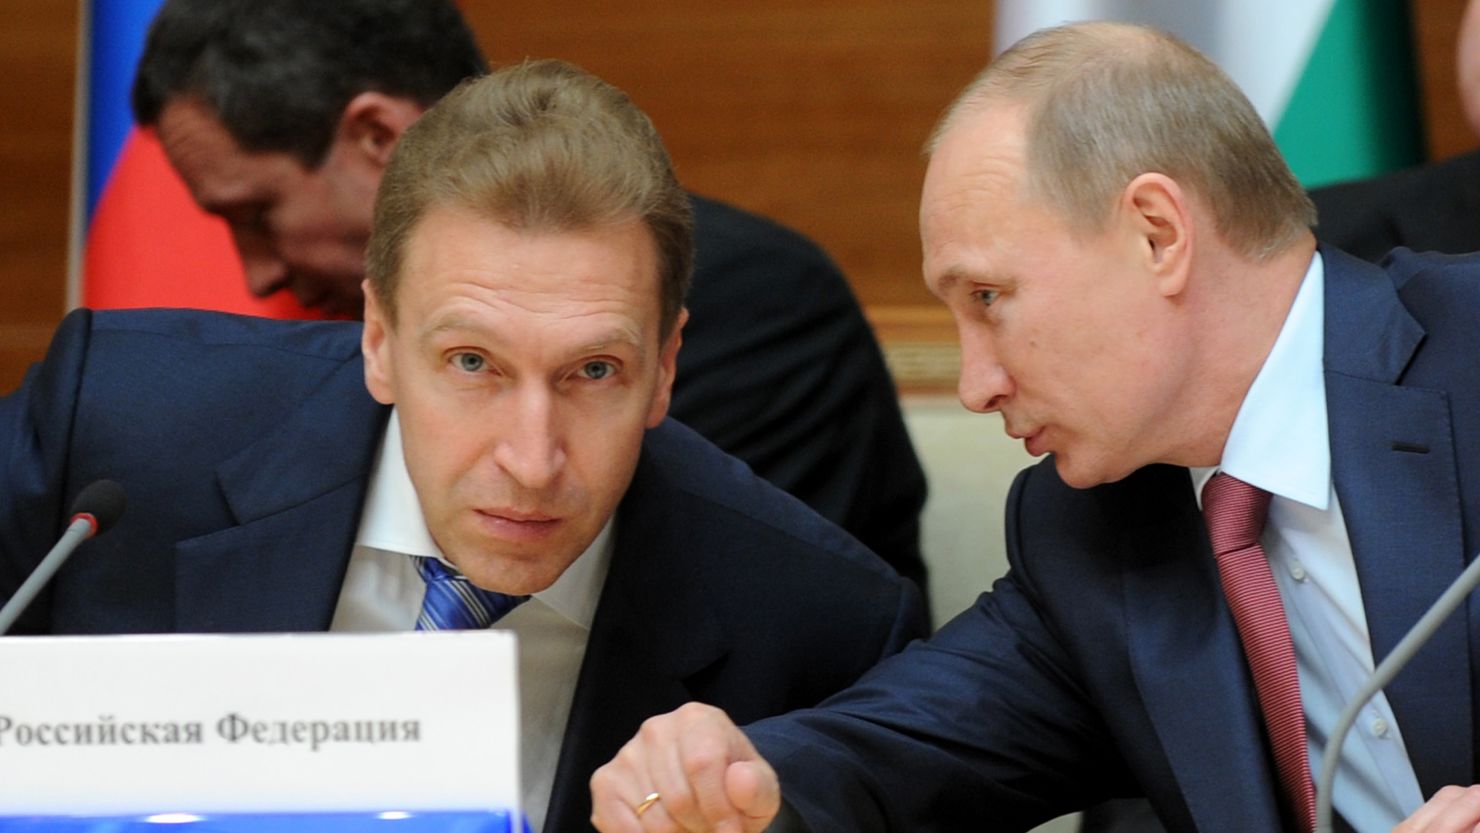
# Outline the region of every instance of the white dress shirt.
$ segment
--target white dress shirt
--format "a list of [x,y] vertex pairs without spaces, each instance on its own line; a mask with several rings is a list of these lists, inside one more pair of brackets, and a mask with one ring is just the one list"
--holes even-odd
[[[1287,615],[1296,655],[1313,778],[1318,778],[1326,742],[1344,706],[1374,670],[1368,627],[1351,545],[1331,477],[1331,458],[1323,371],[1324,263],[1316,253],[1275,344],[1239,409],[1219,466],[1191,470],[1200,506],[1202,488],[1218,469],[1272,494],[1267,526],[1261,537]],[[1381,691],[1367,706],[1345,741],[1333,793],[1335,809],[1360,833],[1387,833],[1424,802],[1396,718]]]
[[[517,633],[521,724],[521,785],[523,809],[534,833],[542,831],[568,716],[592,622],[611,556],[613,524],[610,520],[586,551],[549,587],[499,620],[492,627]],[[414,630],[426,587],[410,556],[444,558],[429,532],[405,463],[398,418],[393,409],[373,467],[359,529],[330,630],[364,632]]]

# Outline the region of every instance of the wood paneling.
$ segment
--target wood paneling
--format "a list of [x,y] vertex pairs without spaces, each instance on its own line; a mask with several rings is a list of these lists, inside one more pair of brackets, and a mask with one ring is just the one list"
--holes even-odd
[[75,75],[76,3],[62,0],[10,0],[0,5],[0,111],[7,117],[0,131],[0,393],[16,385],[26,365],[42,355],[51,330],[64,312],[73,89]]
[[870,307],[934,305],[920,281],[916,205],[924,164],[919,150],[940,111],[990,55],[991,4],[958,0],[717,0],[703,3],[649,2],[582,3],[569,0],[464,0],[463,7],[496,65],[529,57],[558,57],[576,62],[626,90],[656,120],[687,187],[774,217],[816,238],[844,268],[864,303]]
[[1460,105],[1455,63],[1457,31],[1467,0],[1413,0],[1410,4],[1413,21],[1416,54],[1421,89],[1428,154],[1431,159],[1443,159],[1474,148],[1480,143],[1465,119]]

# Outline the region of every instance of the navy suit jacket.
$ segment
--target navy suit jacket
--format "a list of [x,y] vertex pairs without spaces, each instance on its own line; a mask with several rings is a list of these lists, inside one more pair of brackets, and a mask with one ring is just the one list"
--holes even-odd
[[[750,726],[751,736],[782,774],[783,793],[815,832],[1019,830],[1112,796],[1147,795],[1171,832],[1238,833],[1281,830],[1275,775],[1249,673],[1217,576],[1187,469],[1153,465],[1115,483],[1083,491],[1068,488],[1047,460],[1018,476],[1007,506],[1010,573],[936,636],[881,664],[858,684],[822,707]],[[1480,260],[1395,253],[1386,271],[1325,248],[1325,376],[1334,480],[1352,542],[1375,657],[1379,662],[1475,554],[1480,522]],[[1470,601],[1386,690],[1425,796],[1443,785],[1476,781],[1476,651],[1480,649],[1480,604]]]
[[[329,627],[355,535],[372,462],[389,412],[365,393],[357,324],[268,321],[186,311],[76,312],[65,319],[42,366],[33,368],[21,390],[0,401],[0,599],[9,598],[61,531],[67,505],[85,484],[104,476],[122,483],[131,504],[114,530],[83,545],[19,624],[23,633],[315,631]],[[926,619],[916,591],[852,538],[677,422],[648,431],[632,483],[618,510],[615,546],[577,685],[545,829],[550,833],[590,831],[588,777],[635,734],[642,720],[692,700],[711,702],[751,720],[816,703],[925,630]]]

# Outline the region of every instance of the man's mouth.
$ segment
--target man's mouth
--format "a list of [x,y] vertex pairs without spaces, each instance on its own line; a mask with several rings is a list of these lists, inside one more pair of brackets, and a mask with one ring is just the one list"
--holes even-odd
[[517,522],[545,522],[558,520],[557,516],[536,510],[525,510],[495,508],[475,510],[481,514]]
[[1007,431],[1008,435],[1023,442],[1026,450],[1030,455],[1035,457],[1043,455],[1048,451],[1044,434],[1046,429],[1041,427],[1027,431],[1018,431],[1009,427]]
[[526,541],[533,541],[541,539],[552,533],[561,524],[561,518],[545,512],[498,508],[496,509],[478,509],[474,510],[481,527],[491,534],[501,538]]

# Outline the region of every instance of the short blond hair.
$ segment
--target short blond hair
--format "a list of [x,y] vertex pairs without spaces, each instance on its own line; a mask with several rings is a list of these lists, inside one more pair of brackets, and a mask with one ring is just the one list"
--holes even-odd
[[367,252],[367,277],[392,324],[406,241],[418,222],[432,206],[464,209],[517,230],[556,232],[581,230],[631,219],[641,220],[653,235],[659,258],[660,335],[665,338],[676,324],[692,274],[693,250],[692,213],[688,196],[678,184],[668,155],[650,119],[621,90],[566,62],[547,60],[521,63],[459,85],[406,131],[395,148],[376,195],[373,229]]
[[1174,36],[1152,28],[1095,21],[1043,29],[1020,40],[978,75],[949,108],[926,147],[932,153],[944,133],[964,118],[1000,102],[1027,105],[1027,170],[1030,193],[1061,212],[1076,230],[1102,231],[1115,201],[1132,178],[1148,172],[1162,172],[1193,192],[1211,211],[1217,232],[1237,253],[1262,261],[1300,240],[1315,223],[1315,208],[1284,160],[1257,112],[1230,78],[1210,60]]

